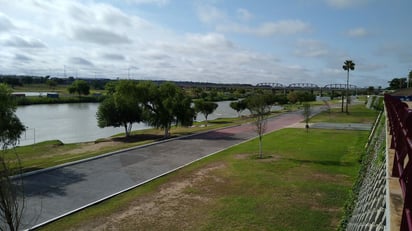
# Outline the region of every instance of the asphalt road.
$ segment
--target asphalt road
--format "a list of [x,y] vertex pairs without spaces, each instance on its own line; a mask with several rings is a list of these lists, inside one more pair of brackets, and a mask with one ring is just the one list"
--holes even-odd
[[[155,178],[177,169],[199,159],[250,139],[256,136],[253,125],[246,124],[241,126],[231,127],[158,143],[86,161],[40,172],[23,178],[25,191],[24,228],[31,228],[46,223],[112,196],[118,193],[137,186]],[[291,112],[270,119],[267,124],[267,132],[274,131],[301,121],[303,117],[301,112]]]

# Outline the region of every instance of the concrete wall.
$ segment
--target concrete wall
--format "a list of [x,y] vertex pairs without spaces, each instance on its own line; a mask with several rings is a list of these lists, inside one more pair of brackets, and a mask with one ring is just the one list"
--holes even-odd
[[348,222],[347,229],[349,231],[366,230],[387,230],[387,207],[386,203],[387,199],[387,195],[386,156],[386,129],[382,128],[382,123],[378,123],[381,127],[375,127],[375,134],[370,137],[370,141],[368,149],[369,153],[366,162],[368,163],[363,180],[361,184],[356,204],[351,217]]

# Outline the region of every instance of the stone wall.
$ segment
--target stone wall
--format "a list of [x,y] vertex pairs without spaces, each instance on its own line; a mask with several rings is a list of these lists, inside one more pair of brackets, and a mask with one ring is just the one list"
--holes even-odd
[[[374,132],[370,138],[366,156],[364,162],[366,171],[360,172],[361,182],[357,197],[356,203],[347,225],[346,230],[350,231],[365,230],[387,230],[386,218],[387,214],[386,195],[387,185],[386,178],[386,131],[383,127],[383,121],[377,123],[374,128]],[[385,120],[385,116],[382,116],[381,120]]]

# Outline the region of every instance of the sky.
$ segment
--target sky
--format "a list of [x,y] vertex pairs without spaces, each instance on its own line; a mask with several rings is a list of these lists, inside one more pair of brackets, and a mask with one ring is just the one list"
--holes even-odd
[[321,87],[328,84],[346,84],[347,74],[341,67],[345,60],[353,60],[356,69],[350,73],[350,83],[362,87],[387,87],[390,79],[407,76],[412,67],[412,0],[214,0],[49,0],[0,0],[0,74],[6,74],[88,78],[135,79],[254,84],[263,83],[279,83],[285,85],[296,83],[312,83]]

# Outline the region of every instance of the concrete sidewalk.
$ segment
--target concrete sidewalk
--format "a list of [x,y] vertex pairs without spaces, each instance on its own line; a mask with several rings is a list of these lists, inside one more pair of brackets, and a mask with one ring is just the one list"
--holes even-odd
[[[217,130],[137,148],[78,163],[51,169],[23,177],[26,200],[23,228],[31,228],[49,222],[130,189],[182,167],[197,160],[257,136],[252,124],[244,125]],[[274,131],[303,120],[302,112],[290,112],[270,119],[267,124],[267,132]]]

